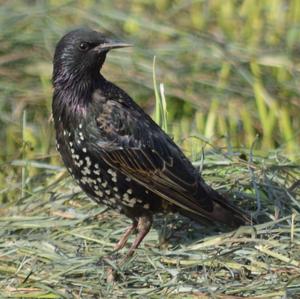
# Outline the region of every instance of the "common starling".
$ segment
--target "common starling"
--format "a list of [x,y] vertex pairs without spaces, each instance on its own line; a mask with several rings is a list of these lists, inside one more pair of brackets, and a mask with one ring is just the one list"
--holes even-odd
[[53,82],[54,90],[52,108],[56,134],[57,148],[67,169],[85,193],[97,203],[103,204],[129,217],[133,222],[116,246],[116,250],[122,248],[126,243],[130,234],[137,229],[137,235],[126,256],[130,257],[151,228],[153,214],[170,211],[177,212],[200,223],[219,222],[234,227],[252,222],[249,216],[207,185],[180,149],[173,141],[130,97],[127,93],[103,77],[100,71],[109,50],[126,47],[131,45],[113,40],[98,32],[88,29],[78,29],[68,33],[58,42],[54,57]]

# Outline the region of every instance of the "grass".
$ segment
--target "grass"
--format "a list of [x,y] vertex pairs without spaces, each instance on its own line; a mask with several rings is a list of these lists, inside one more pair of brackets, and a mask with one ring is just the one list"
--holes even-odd
[[[0,294],[5,298],[78,298],[139,297],[144,296],[154,298],[168,297],[177,298],[190,298],[200,296],[204,298],[237,298],[242,295],[251,298],[292,298],[300,293],[300,275],[299,210],[299,188],[292,187],[295,177],[299,177],[300,168],[280,157],[278,163],[274,164],[272,156],[268,159],[254,156],[252,162],[242,160],[235,156],[228,157],[216,152],[206,156],[203,176],[219,190],[230,190],[230,196],[240,203],[244,208],[249,209],[261,220],[261,224],[231,232],[215,227],[203,227],[178,216],[156,217],[155,225],[134,257],[121,269],[118,284],[106,284],[106,270],[110,262],[115,267],[115,261],[109,262],[106,258],[113,250],[113,246],[129,223],[129,220],[92,202],[85,197],[61,168],[55,168],[37,162],[15,161],[15,166],[33,168],[42,167],[44,173],[30,178],[32,186],[25,196],[9,202],[0,209],[1,242],[0,247]],[[21,189],[22,181],[19,186],[15,186],[15,192]],[[194,164],[199,167],[200,161]]]
[[[180,298],[300,298],[300,246],[299,237],[300,187],[299,54],[298,50],[300,10],[299,1],[268,0],[220,1],[98,1],[94,0],[64,1],[49,0],[32,2],[11,0],[2,2],[0,9],[0,147],[0,298],[115,298],[119,297]],[[199,169],[206,181],[255,216],[261,223],[253,228],[245,228],[232,232],[220,227],[202,227],[176,215],[157,216],[154,226],[135,256],[121,269],[118,284],[106,284],[106,270],[109,264],[116,267],[115,262],[106,258],[130,221],[88,200],[67,175],[54,148],[54,132],[50,120],[51,106],[51,62],[55,43],[65,31],[80,25],[86,25],[108,32],[136,45],[133,49],[111,52],[103,71],[107,77],[127,90],[156,120],[176,141]]]

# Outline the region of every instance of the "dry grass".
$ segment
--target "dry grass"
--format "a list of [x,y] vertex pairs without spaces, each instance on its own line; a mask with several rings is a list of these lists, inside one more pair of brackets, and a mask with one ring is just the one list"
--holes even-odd
[[[24,191],[24,196],[2,205],[0,212],[1,241],[0,246],[0,293],[3,298],[101,298],[136,297],[159,298],[163,297],[180,298],[240,298],[239,296],[251,298],[292,298],[300,293],[300,244],[299,240],[300,228],[299,214],[300,210],[300,190],[294,178],[299,178],[300,168],[285,161],[254,157],[251,164],[234,156],[225,158],[222,154],[211,153],[206,157],[204,177],[219,189],[230,190],[230,195],[245,208],[250,209],[262,223],[253,227],[244,227],[232,232],[216,227],[202,227],[176,215],[170,215],[166,218],[158,216],[154,226],[135,256],[119,270],[119,281],[114,284],[106,284],[106,270],[109,265],[116,267],[115,260],[108,259],[114,245],[130,220],[93,203],[84,196],[60,168],[54,168],[37,162],[32,164],[21,161],[13,162],[21,167],[43,167],[43,171],[35,177],[29,178],[32,182],[31,188]],[[8,186],[21,194],[21,183],[17,186]]]

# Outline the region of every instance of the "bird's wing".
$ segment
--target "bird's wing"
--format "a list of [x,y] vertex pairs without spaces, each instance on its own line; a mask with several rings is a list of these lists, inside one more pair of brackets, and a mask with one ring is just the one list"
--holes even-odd
[[183,209],[198,215],[207,220],[212,220],[210,213],[213,209],[213,204],[210,198],[208,188],[204,183],[195,169],[167,134],[165,134],[153,121],[148,115],[129,98],[124,101],[106,101],[98,115],[96,120],[97,126],[97,141],[89,146],[97,147],[93,149],[114,169],[119,171],[142,185],[170,203]]

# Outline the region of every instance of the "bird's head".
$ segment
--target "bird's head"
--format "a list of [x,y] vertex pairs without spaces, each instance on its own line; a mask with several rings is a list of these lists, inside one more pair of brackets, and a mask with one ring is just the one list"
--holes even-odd
[[90,29],[78,29],[68,33],[60,39],[56,47],[54,58],[53,82],[70,80],[83,79],[89,77],[97,76],[105,60],[107,52],[112,49],[132,46],[128,44],[110,39],[101,33]]

